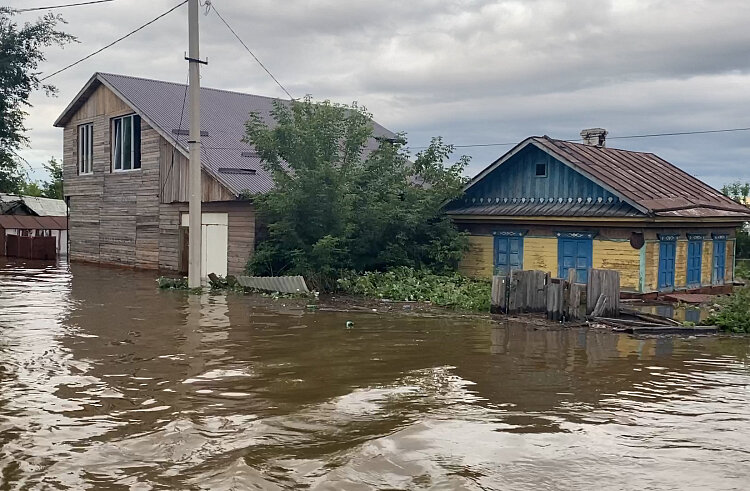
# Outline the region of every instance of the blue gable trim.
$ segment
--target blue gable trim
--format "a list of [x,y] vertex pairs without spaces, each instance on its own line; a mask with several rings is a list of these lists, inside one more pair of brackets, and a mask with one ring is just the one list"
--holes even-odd
[[[552,205],[550,204],[611,205],[618,205],[632,210],[634,214],[643,215],[640,211],[623,201],[620,197],[601,186],[571,167],[534,145],[527,145],[508,157],[506,161],[480,178],[468,187],[463,198],[457,203],[463,206],[482,206],[502,204]],[[546,168],[546,177],[536,176],[537,164],[544,164]]]

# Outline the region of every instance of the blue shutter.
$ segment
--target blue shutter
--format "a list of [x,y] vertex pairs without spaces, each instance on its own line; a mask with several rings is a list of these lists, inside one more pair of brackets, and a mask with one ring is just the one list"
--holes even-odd
[[496,236],[494,242],[494,269],[496,274],[506,274],[513,270],[518,270],[523,268],[523,236]]
[[558,272],[560,278],[567,278],[568,272],[571,268],[575,269],[577,273],[577,282],[586,284],[588,275],[588,269],[592,267],[593,245],[592,239],[588,238],[558,238],[558,261],[559,265]]
[[662,240],[660,243],[659,262],[658,284],[659,290],[670,290],[674,288],[675,265],[676,245],[676,241],[666,241]]
[[690,240],[688,243],[687,270],[687,284],[691,286],[700,286],[701,282],[702,254],[703,244],[701,240]]
[[726,260],[726,240],[714,240],[713,257],[713,268],[712,279],[713,283],[718,285],[723,284],[725,280]]

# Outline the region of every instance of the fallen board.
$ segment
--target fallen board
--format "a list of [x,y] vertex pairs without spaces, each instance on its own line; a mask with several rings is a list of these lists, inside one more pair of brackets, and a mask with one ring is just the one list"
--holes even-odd
[[237,281],[242,287],[281,293],[310,293],[303,276],[258,277],[243,276],[238,276]]
[[709,334],[713,334],[718,333],[718,327],[712,326],[698,326],[694,327],[682,326],[646,326],[642,327],[638,326],[632,326],[616,331],[637,335],[664,335],[673,334],[686,335]]

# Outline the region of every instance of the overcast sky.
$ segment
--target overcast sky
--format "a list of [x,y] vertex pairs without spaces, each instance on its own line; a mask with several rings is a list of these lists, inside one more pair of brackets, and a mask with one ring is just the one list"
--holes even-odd
[[[294,97],[311,94],[317,99],[363,103],[380,123],[391,130],[407,132],[410,145],[418,148],[437,135],[456,145],[516,142],[535,134],[564,139],[578,138],[581,128],[604,127],[612,137],[643,134],[750,127],[750,3],[746,0],[529,0],[508,1],[468,0],[212,0],[214,5]],[[32,146],[22,154],[36,169],[51,156],[62,157],[62,130],[51,125],[95,70],[185,83],[187,75],[187,10],[184,6],[134,36],[50,80],[60,89],[57,99],[35,94],[27,123]],[[750,180],[750,131],[721,134],[610,140],[608,146],[656,153],[716,187],[733,180]],[[177,4],[179,0],[116,0],[110,3],[57,10],[69,21],[65,29],[79,38],[80,44],[50,50],[41,71],[49,73],[93,51]],[[201,56],[210,60],[202,70],[203,86],[281,97],[285,96],[212,12],[201,16]],[[456,152],[472,156],[469,174],[477,173],[511,146],[459,148]],[[71,2],[64,0],[8,0],[10,6],[24,8]],[[38,12],[16,15],[18,21],[36,19]]]

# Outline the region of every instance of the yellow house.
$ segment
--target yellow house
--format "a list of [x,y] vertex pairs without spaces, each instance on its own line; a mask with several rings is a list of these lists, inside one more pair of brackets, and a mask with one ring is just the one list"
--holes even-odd
[[545,270],[559,277],[566,277],[570,269],[577,269],[579,280],[585,280],[588,268],[614,269],[620,271],[622,289],[640,293],[696,289],[733,282],[736,229],[750,219],[750,211],[704,183],[654,154],[606,148],[606,130],[597,128],[581,132],[585,144],[574,143],[543,137],[529,137],[481,172],[468,183],[461,198],[447,205],[446,210],[458,226],[470,233],[470,248],[460,265],[462,272],[477,278],[512,269]]

